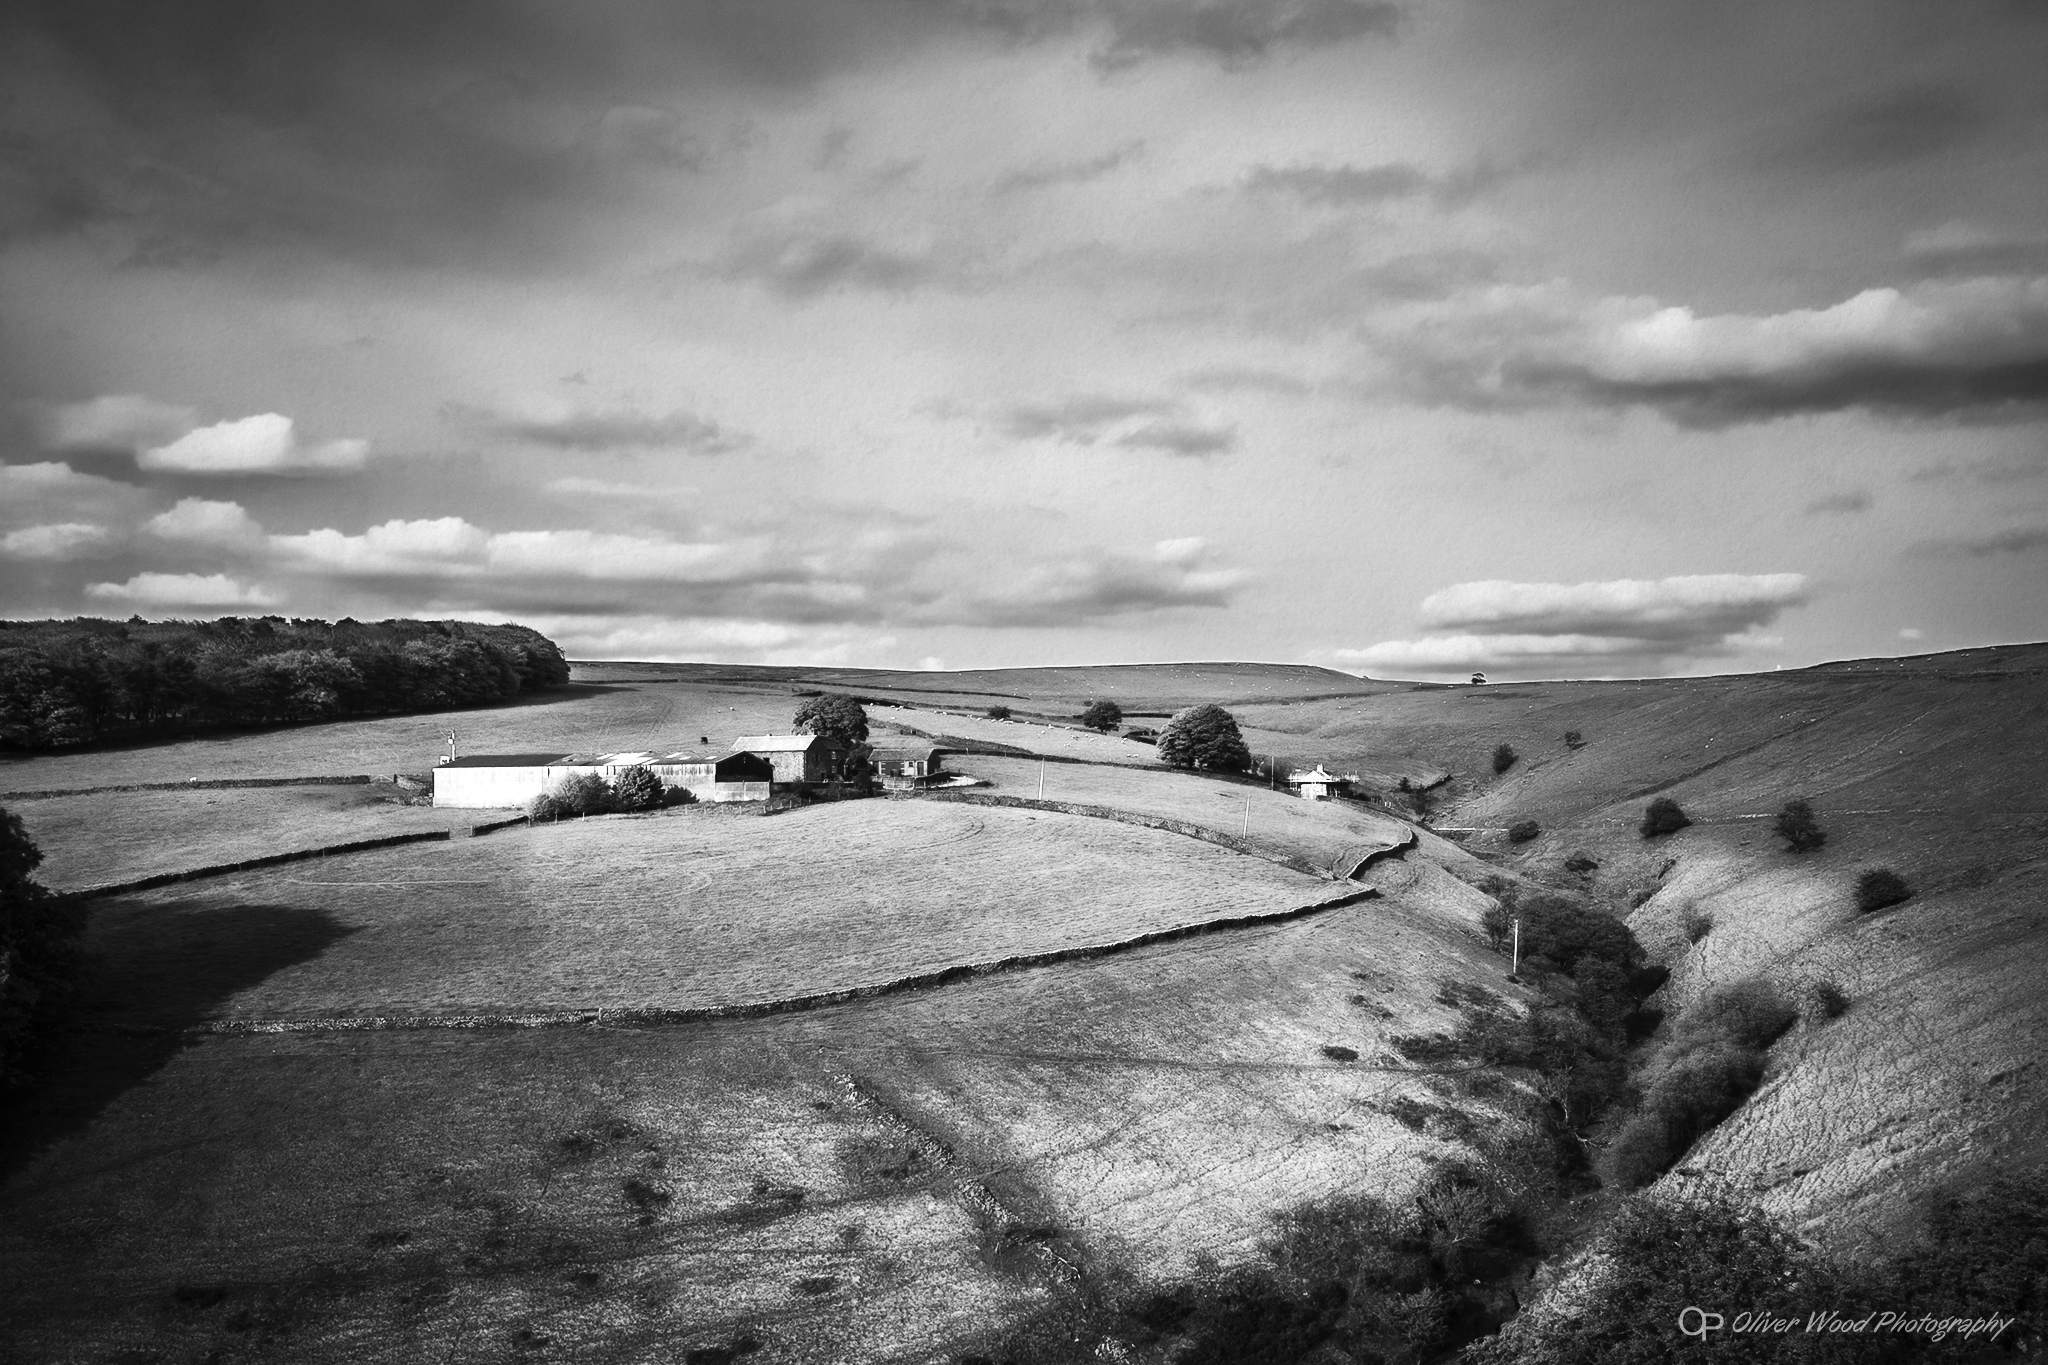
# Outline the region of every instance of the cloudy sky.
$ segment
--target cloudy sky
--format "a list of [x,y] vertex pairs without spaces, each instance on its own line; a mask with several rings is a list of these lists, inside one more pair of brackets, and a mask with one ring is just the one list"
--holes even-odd
[[449,0],[342,4],[15,0],[0,35],[0,616],[427,615],[530,622],[578,656],[960,667],[1197,658],[1309,661],[1386,676],[1607,676],[1726,671],[2048,637],[2048,9],[2034,0],[1730,0]]

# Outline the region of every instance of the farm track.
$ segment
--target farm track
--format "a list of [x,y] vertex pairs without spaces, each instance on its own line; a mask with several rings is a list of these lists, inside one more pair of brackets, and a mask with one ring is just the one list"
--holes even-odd
[[521,1029],[579,1026],[657,1027],[793,1013],[925,989],[990,975],[1112,955],[1230,930],[1265,927],[1302,919],[1377,898],[1380,893],[1369,886],[1331,899],[1279,911],[1209,920],[1150,932],[1106,943],[1049,950],[978,963],[959,964],[882,983],[730,1005],[658,1009],[628,1007],[457,1015],[370,1015],[285,1019],[207,1021],[181,1031],[188,1036],[379,1031]]

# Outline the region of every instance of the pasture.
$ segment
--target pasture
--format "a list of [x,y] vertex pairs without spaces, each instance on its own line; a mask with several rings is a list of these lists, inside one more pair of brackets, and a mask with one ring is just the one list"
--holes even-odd
[[612,751],[663,746],[695,748],[702,734],[722,753],[739,735],[787,730],[797,701],[787,690],[703,685],[575,684],[501,705],[450,712],[349,721],[248,732],[220,733],[128,748],[0,757],[0,791],[29,791],[199,779],[426,772],[447,749],[446,733],[457,729],[462,753],[527,752],[539,748],[573,751]]
[[433,830],[465,830],[492,813],[402,805],[390,783],[352,785],[111,792],[9,803],[45,856],[37,878],[53,889],[68,890],[139,879],[163,873],[396,834]]
[[333,941],[311,959],[278,968],[216,1003],[212,1017],[250,1019],[351,1015],[490,1014],[604,1008],[711,1009],[866,987],[963,964],[1112,942],[1208,919],[1282,910],[1330,898],[1329,884],[1185,838],[1072,815],[930,803],[867,801],[815,807],[769,818],[698,808],[507,830],[487,837],[367,852],[143,892],[104,903],[94,915],[91,945],[147,944],[160,972],[180,973],[191,955],[235,954],[233,938],[204,931],[210,922],[259,917],[272,907],[328,925]]
[[195,973],[217,987],[339,950],[353,940],[309,914],[294,942],[273,931],[268,962],[237,968],[214,957],[169,972],[149,937],[116,936],[100,1046],[143,1050],[115,1086],[77,1097],[56,1146],[19,1172],[0,1197],[0,1269],[13,1288],[0,1328],[19,1351],[100,1359],[147,1348],[169,1358],[488,1362],[502,1360],[675,1361],[753,1340],[766,1360],[944,1359],[1001,1349],[1013,1328],[1091,1295],[1115,1295],[1246,1255],[1278,1210],[1334,1190],[1402,1197],[1439,1161],[1470,1155],[1467,1137],[1500,1117],[1389,1048],[1387,1034],[1455,1019],[1436,997],[1446,982],[1510,992],[1493,957],[1442,923],[1477,894],[1424,868],[1412,899],[1352,906],[1320,917],[784,1016],[661,1027],[170,1038],[147,1030],[208,1012],[192,994]]
[[1366,853],[1399,844],[1410,832],[1405,823],[1342,803],[1304,800],[1288,792],[1239,783],[1224,783],[1197,774],[1164,769],[1151,773],[1076,764],[1040,764],[1032,760],[974,754],[947,755],[946,768],[985,779],[994,793],[1038,799],[1087,804],[1192,822],[1244,841],[1250,847],[1275,856],[1296,856],[1342,876]]

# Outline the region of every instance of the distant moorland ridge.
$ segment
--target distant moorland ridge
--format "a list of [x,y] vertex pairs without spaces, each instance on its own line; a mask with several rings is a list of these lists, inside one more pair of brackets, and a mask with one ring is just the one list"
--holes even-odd
[[0,749],[33,750],[227,727],[292,723],[473,705],[565,683],[569,669],[555,643],[527,627],[446,621],[331,622],[271,616],[210,621],[120,622],[83,617],[64,621],[0,621]]

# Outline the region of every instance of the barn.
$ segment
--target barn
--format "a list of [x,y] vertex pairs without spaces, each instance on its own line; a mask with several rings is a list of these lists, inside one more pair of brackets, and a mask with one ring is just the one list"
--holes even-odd
[[538,753],[473,755],[446,760],[434,770],[434,806],[454,808],[517,808],[576,774],[594,774],[610,782],[629,766],[646,766],[669,787],[687,787],[698,800],[710,802],[766,801],[772,792],[773,765],[753,754],[702,755],[631,751],[581,754]]
[[941,770],[942,749],[930,746],[876,748],[873,752],[872,759],[876,775],[885,790],[915,790],[945,776]]
[[742,736],[733,745],[734,752],[755,755],[772,765],[774,782],[780,786],[795,787],[817,786],[838,780],[843,776],[849,752],[848,747],[832,737],[807,734]]

